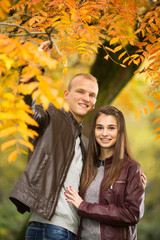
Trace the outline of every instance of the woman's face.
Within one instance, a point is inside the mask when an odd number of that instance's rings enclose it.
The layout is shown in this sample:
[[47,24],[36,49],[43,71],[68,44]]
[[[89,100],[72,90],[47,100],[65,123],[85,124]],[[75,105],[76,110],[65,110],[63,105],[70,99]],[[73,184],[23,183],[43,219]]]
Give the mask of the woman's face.
[[118,131],[117,121],[115,117],[111,115],[108,115],[102,114],[97,118],[96,122],[95,131],[95,137],[97,142],[100,146],[102,148],[110,150],[113,149],[117,139]]

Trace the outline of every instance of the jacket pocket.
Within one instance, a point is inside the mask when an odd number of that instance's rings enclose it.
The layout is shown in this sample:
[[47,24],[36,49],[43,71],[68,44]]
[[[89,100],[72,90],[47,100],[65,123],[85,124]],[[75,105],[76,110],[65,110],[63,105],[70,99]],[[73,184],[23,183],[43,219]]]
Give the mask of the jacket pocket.
[[34,178],[33,176],[32,182],[33,184],[37,184],[37,183],[39,180],[47,164],[49,159],[49,155],[47,154],[45,154],[43,159],[42,160],[40,165],[35,173]]

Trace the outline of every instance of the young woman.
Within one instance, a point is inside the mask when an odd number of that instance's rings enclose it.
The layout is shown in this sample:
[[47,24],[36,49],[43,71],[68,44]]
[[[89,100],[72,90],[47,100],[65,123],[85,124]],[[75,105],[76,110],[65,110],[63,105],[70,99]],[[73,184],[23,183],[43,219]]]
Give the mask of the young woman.
[[76,207],[81,218],[81,224],[78,233],[78,239],[89,240],[136,240],[137,238],[136,225],[143,215],[144,211],[144,187],[142,182],[140,165],[132,158],[129,147],[127,136],[124,116],[118,109],[112,106],[104,106],[99,109],[94,119],[89,144],[88,156],[82,173],[80,189],[80,195],[70,186],[66,188],[66,201],[71,203]]

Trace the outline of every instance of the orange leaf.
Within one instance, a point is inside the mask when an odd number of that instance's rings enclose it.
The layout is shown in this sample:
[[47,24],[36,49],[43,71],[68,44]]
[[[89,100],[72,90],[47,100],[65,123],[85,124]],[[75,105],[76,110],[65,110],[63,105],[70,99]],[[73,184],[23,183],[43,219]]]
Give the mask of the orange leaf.
[[153,124],[159,121],[160,121],[160,117],[158,117],[153,123]]
[[159,135],[155,138],[156,141],[159,137],[160,139],[160,135]]
[[147,101],[147,104],[149,109],[151,113],[154,111],[155,105],[152,101]]
[[137,119],[142,112],[142,109],[137,109],[135,115],[135,119]]
[[160,131],[160,127],[158,127],[153,133],[153,134],[159,131]]
[[158,92],[154,92],[152,95],[154,98],[160,101],[160,93]]
[[149,115],[148,114],[148,110],[144,105],[143,109],[144,109],[145,116]]

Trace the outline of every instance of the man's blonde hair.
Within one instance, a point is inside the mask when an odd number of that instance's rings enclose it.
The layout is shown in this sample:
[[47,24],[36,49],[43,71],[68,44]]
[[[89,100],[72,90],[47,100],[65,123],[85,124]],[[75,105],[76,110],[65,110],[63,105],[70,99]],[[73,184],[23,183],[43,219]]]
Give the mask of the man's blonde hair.
[[80,77],[83,78],[96,82],[98,86],[98,81],[97,80],[92,74],[86,73],[78,73],[80,74],[75,74],[77,75],[73,76],[69,83],[68,88],[69,92],[71,90],[72,86],[72,84],[73,80]]

